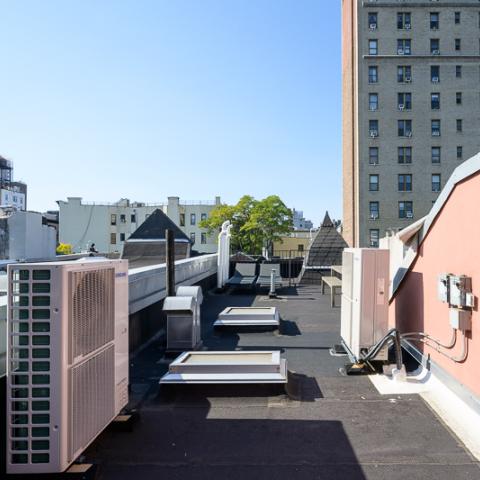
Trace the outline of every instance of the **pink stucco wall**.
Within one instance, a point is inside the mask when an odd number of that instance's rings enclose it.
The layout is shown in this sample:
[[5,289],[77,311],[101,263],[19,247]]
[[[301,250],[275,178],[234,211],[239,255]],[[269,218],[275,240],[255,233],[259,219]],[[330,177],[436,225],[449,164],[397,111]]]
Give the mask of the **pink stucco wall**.
[[[455,274],[464,274],[472,277],[472,290],[478,301],[480,294],[480,174],[476,174],[456,186],[422,244],[416,259],[395,296],[390,308],[390,319],[394,318],[397,326],[401,332],[412,331],[423,331],[447,344],[451,337],[447,304],[440,302],[437,298],[437,278],[440,273],[447,272]],[[465,362],[457,363],[444,357],[433,349],[425,345],[422,350],[431,355],[432,360],[466,386],[475,394],[480,396],[480,313],[477,306],[472,313],[472,331],[467,334],[469,354]],[[453,355],[460,355],[463,341],[463,334],[458,332],[456,347],[446,351]]]

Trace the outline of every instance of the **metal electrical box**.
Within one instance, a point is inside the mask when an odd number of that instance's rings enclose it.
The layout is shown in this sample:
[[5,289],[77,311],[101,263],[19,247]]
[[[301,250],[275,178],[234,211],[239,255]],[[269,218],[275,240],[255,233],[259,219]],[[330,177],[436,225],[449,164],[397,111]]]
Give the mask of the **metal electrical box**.
[[192,327],[193,330],[192,335],[192,345],[188,348],[194,349],[199,348],[201,342],[201,306],[203,302],[203,297],[202,288],[199,286],[179,286],[176,293],[178,297],[193,297],[195,301],[195,309],[193,322]]
[[449,302],[451,306],[462,307],[469,307],[473,306],[471,298],[472,298],[471,292],[472,290],[471,282],[471,278],[464,275],[454,276],[456,275],[449,275]]
[[194,342],[194,328],[196,304],[194,297],[190,296],[181,297],[180,295],[173,297],[167,297],[164,302],[163,310],[166,314],[167,320],[167,351],[182,351],[191,349]]
[[[345,347],[356,359],[360,358],[362,352],[368,349],[385,336],[388,330],[388,312],[389,304],[388,300],[389,282],[389,251],[385,249],[353,248],[348,248],[343,251],[341,329],[341,334]],[[388,349],[384,349],[376,358],[381,359],[386,359]]]

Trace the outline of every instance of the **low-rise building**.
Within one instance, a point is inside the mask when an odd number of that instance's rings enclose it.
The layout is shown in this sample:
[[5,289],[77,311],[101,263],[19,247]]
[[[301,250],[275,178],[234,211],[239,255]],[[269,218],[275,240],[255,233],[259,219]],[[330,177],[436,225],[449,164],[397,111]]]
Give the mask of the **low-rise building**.
[[25,183],[13,180],[13,163],[5,158],[0,156],[0,206],[7,207],[14,207],[19,210],[26,210],[27,206],[27,186]]
[[199,227],[201,220],[206,219],[214,207],[220,204],[220,197],[215,197],[214,201],[204,201],[192,202],[182,201],[177,197],[168,197],[168,202],[164,204],[149,204],[141,202],[132,202],[128,199],[122,199],[115,203],[91,203],[82,201],[82,197],[68,197],[66,201],[62,200],[58,201],[59,209],[59,242],[71,244],[74,252],[86,251],[93,242],[98,252],[107,253],[121,252],[124,243],[130,236],[155,210],[160,209],[185,233],[192,243],[192,249],[202,253],[215,253],[217,249],[217,236],[208,234],[207,230]]
[[0,208],[0,260],[41,260],[50,259],[55,257],[56,243],[56,233],[55,229],[44,224],[42,214],[36,212],[24,211],[20,211],[13,207]]
[[281,236],[280,240],[274,242],[273,253],[274,256],[289,257],[301,254],[308,250],[310,244],[313,236],[315,233],[310,230],[299,230],[301,229],[292,231],[289,235]]

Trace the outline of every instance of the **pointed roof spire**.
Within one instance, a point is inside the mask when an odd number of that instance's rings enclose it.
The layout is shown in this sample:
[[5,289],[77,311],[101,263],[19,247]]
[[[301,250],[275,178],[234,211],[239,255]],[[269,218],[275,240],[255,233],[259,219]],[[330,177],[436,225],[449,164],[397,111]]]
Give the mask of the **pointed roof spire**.
[[327,227],[334,227],[334,225],[329,215],[328,211],[326,211],[324,219],[321,226],[322,228]]
[[156,209],[137,229],[130,237],[130,239],[145,240],[165,240],[165,232],[168,228],[173,231],[175,240],[178,240],[190,242],[190,239],[183,232],[164,212],[159,209]]

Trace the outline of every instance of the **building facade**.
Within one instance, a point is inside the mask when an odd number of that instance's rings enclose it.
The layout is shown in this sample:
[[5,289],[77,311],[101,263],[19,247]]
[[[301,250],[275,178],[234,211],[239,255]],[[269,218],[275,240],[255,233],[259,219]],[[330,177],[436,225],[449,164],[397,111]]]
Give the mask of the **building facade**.
[[343,139],[343,235],[350,246],[378,246],[378,240],[390,230],[398,230],[427,214],[449,176],[459,164],[480,150],[480,4],[477,0],[397,1],[342,0]]
[[215,206],[220,204],[220,197],[216,197],[213,202],[181,202],[179,197],[168,197],[168,204],[149,204],[138,202],[130,202],[127,198],[113,204],[86,203],[79,197],[70,197],[65,201],[58,201],[59,209],[59,242],[72,245],[73,252],[87,251],[91,244],[95,242],[95,247],[99,252],[106,253],[122,252],[123,244],[138,227],[157,209],[162,210],[188,237],[192,242],[192,249],[202,253],[215,253],[217,249],[217,239],[215,234],[209,236],[206,230],[199,227],[200,220],[208,217],[210,212]]
[[292,209],[292,212],[293,226],[295,230],[308,230],[312,228],[313,228],[313,222],[310,220],[305,219],[304,214],[303,216],[303,211],[299,211],[295,209]]
[[13,180],[13,166],[12,162],[0,156],[0,206],[7,207],[13,207],[19,210],[25,211],[27,207],[27,184]]

